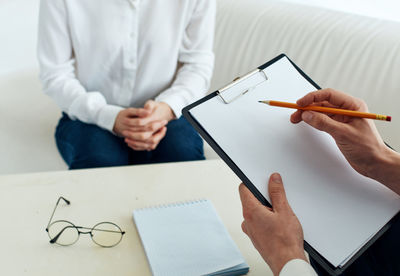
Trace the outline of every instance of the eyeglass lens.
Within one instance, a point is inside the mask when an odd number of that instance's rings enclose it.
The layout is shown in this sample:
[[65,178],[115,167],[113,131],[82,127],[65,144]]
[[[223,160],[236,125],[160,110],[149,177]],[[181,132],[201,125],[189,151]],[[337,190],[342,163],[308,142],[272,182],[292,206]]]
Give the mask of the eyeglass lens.
[[91,233],[92,233],[92,240],[97,244],[104,247],[111,247],[116,245],[121,241],[122,237],[122,230],[116,225],[112,223],[103,222],[98,224],[94,226]]
[[79,238],[79,233],[75,226],[71,223],[67,221],[54,221],[48,228],[48,234],[51,240],[55,239],[56,237],[55,243],[66,246],[74,244]]

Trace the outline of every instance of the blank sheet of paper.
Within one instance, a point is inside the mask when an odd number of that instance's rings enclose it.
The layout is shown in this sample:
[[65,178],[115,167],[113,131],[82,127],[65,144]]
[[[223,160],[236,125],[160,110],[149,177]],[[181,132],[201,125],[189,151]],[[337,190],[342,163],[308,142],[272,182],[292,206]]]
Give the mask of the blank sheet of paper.
[[[335,142],[328,134],[318,131],[303,123],[296,125],[291,124],[289,119],[293,109],[273,107],[258,103],[259,100],[273,100],[293,102],[307,93],[316,90],[293,66],[288,59],[284,57],[264,70],[268,77],[266,81],[231,103],[227,105],[217,96],[191,109],[190,113],[267,199],[267,181],[271,173],[278,172],[282,175],[289,202],[302,224],[306,241],[332,264],[336,267],[341,265],[385,225],[400,209],[400,197],[380,183],[360,175],[352,169],[336,146]],[[223,92],[228,95],[234,87]]]

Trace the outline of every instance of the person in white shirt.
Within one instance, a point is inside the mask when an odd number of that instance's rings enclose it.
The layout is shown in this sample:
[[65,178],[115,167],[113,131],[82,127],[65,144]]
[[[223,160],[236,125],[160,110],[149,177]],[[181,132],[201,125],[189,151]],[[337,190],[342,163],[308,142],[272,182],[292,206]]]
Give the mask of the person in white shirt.
[[213,70],[214,56],[212,51],[216,8],[215,0],[121,0],[117,1],[103,0],[41,0],[38,43],[38,59],[40,66],[40,77],[46,94],[53,98],[64,112],[56,130],[56,141],[60,152],[70,169],[204,159],[202,139],[181,115],[182,108],[204,95],[208,89]]
[[[287,201],[284,189],[282,178],[277,172],[270,176],[268,187],[272,209],[262,205],[244,185],[240,185],[239,190],[243,208],[244,221],[241,229],[248,235],[263,258],[269,265],[274,275],[287,276],[295,275],[300,276],[316,275],[305,255],[303,245],[303,232],[299,221]],[[372,120],[336,115],[331,116],[322,113],[297,110],[291,117],[291,122],[296,124],[302,121],[319,130],[324,131],[331,135],[344,156],[351,166],[359,173],[378,181],[400,195],[400,155],[385,145]],[[396,222],[387,233],[373,245],[347,269],[343,275],[400,275],[400,235],[400,223]],[[298,105],[303,106],[324,104],[330,106],[345,109],[367,112],[367,106],[363,101],[331,89],[325,89],[310,93],[297,101]],[[319,275],[329,275],[315,262],[311,260]]]

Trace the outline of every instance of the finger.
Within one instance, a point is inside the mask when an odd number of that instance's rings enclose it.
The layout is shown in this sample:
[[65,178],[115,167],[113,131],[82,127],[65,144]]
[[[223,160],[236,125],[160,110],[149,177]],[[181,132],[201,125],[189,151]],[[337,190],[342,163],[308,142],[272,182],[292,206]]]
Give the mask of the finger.
[[162,139],[163,139],[166,134],[167,128],[164,126],[150,138],[151,139],[146,142],[150,144],[150,149],[153,150],[156,148],[161,140]]
[[[146,139],[136,139],[128,137],[126,137],[126,140],[129,141],[133,142],[137,141],[138,142],[142,142],[150,145],[156,143],[160,141],[166,133],[167,128],[165,126],[163,127],[154,133],[148,132],[145,133],[150,137]],[[138,137],[141,138],[140,134]]]
[[268,189],[272,207],[275,212],[284,212],[290,210],[289,204],[288,204],[281,176],[277,173],[275,173],[270,176],[269,180]]
[[241,225],[242,230],[247,236],[248,234],[248,232],[245,221],[243,221]]
[[167,125],[168,121],[167,120],[163,120],[161,121],[157,121],[153,122],[148,125],[148,131],[152,131],[150,132],[155,133],[158,131],[163,127]]
[[135,150],[139,151],[143,151],[150,150],[150,145],[147,144],[147,143],[139,141],[135,141],[128,139],[125,140],[125,141],[129,147],[133,148]]
[[127,143],[133,145],[136,147],[140,147],[142,149],[150,151],[151,150],[155,150],[162,138],[165,136],[167,129],[168,128],[164,127],[150,137],[149,139],[142,141],[135,140],[129,139],[129,138],[124,141]]
[[317,129],[328,133],[332,136],[335,137],[337,133],[340,133],[343,129],[343,124],[331,118],[325,114],[317,112],[310,111],[306,111],[302,113],[302,119],[304,122]]
[[346,109],[359,110],[361,101],[353,97],[342,92],[336,91],[332,89],[328,88],[329,89],[324,89],[316,91],[309,93],[302,98],[297,101],[297,104],[302,107],[310,105],[314,103],[322,102],[326,101],[334,106]]
[[127,144],[129,148],[130,148],[136,151],[148,151],[146,149],[139,147],[137,147],[133,145]]
[[296,124],[302,121],[302,120],[301,116],[303,111],[302,110],[298,110],[292,114],[290,118],[290,121],[295,124]]
[[148,124],[154,119],[152,118],[148,116],[149,117],[145,117],[137,118],[139,117],[131,118],[126,118],[122,123],[130,128],[139,127],[144,127]]
[[[347,123],[351,121],[352,119],[352,117],[343,115],[333,114],[326,114],[325,112],[326,115],[335,120],[339,122]],[[290,118],[290,121],[294,124],[296,124],[302,121],[302,113],[305,111],[299,110],[298,110],[292,114]],[[326,101],[319,103],[314,103],[313,105],[317,106],[328,107],[332,108],[333,107],[337,107],[333,105]]]
[[168,121],[166,120],[163,120],[159,121],[154,121],[144,126],[140,126],[130,127],[126,130],[133,132],[150,132],[154,133],[160,129],[162,127],[168,124]]
[[242,205],[243,213],[243,217],[246,219],[251,219],[253,213],[257,208],[264,207],[259,201],[243,183],[239,185],[239,192]]
[[146,124],[146,126],[138,126],[130,127],[126,128],[126,131],[135,132],[144,132],[148,131],[148,127],[149,128]]
[[128,108],[126,111],[128,117],[132,118],[133,117],[145,117],[150,115],[152,113],[148,110],[141,108]]
[[125,140],[126,144],[130,145],[128,146],[133,146],[133,147],[142,149],[143,150],[147,150],[149,146],[148,144],[142,141],[131,140],[131,139],[126,138]]
[[156,102],[152,100],[150,100],[146,102],[144,106],[144,110],[145,109],[151,112],[155,109],[156,105]]
[[141,147],[138,147],[132,144],[127,143],[127,146],[136,151],[146,151],[146,149]]
[[[298,110],[292,114],[290,118],[290,120],[293,124],[297,124],[301,122],[302,120],[302,116],[303,110]],[[313,103],[312,105],[318,106],[331,107],[336,107],[326,101],[323,102],[319,103]]]
[[150,138],[153,134],[153,132],[139,132],[127,131],[123,131],[122,134],[125,137],[131,140],[138,141],[142,141],[144,142]]
[[148,151],[150,151],[146,149],[141,147],[129,146],[130,148],[136,151],[141,152]]
[[327,101],[324,101],[322,102],[314,104],[316,105],[324,107],[336,108],[338,107],[332,104]]

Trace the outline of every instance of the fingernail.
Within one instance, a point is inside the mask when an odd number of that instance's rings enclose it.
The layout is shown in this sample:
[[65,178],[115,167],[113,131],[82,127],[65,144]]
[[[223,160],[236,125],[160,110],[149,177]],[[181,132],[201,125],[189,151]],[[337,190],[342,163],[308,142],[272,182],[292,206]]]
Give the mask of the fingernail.
[[302,115],[302,119],[307,122],[307,121],[311,121],[313,117],[313,114],[310,112],[303,112]]
[[300,106],[303,106],[302,100],[300,99],[296,101],[296,104]]
[[281,176],[277,173],[275,173],[271,175],[271,178],[273,182],[278,183],[282,183],[282,181]]

